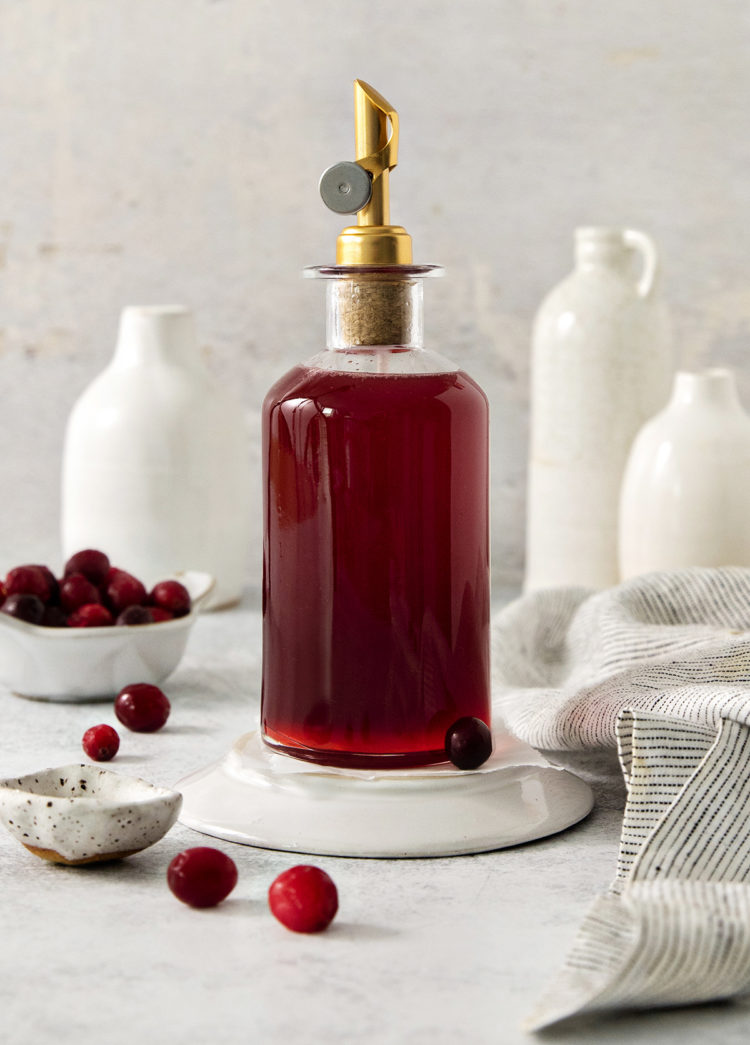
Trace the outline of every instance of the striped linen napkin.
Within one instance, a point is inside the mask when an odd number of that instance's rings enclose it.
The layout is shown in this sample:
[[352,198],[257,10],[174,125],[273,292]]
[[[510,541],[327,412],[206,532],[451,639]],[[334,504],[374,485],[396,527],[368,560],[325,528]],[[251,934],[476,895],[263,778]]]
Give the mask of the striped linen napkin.
[[718,731],[661,715],[623,711],[617,720],[618,748],[628,791],[616,878],[607,892],[597,898],[585,918],[560,974],[542,997],[524,1028],[534,1032],[576,1015],[620,1009],[676,1006],[729,998],[750,992],[750,885],[746,884],[750,876],[750,727],[729,719],[722,720]]
[[615,748],[617,715],[624,708],[672,715],[717,729],[722,716],[750,722],[750,569],[729,567],[713,569],[698,568],[646,575],[601,592],[572,588],[551,589],[526,595],[500,611],[493,621],[493,705],[511,731],[534,748],[549,751]]
[[551,752],[617,749],[627,789],[617,874],[608,891],[597,898],[584,920],[561,973],[543,995],[525,1028],[536,1031],[574,1015],[618,1009],[681,1005],[728,998],[750,992],[750,569],[731,568],[654,573],[601,592],[567,588],[533,593],[504,608],[493,623],[493,702],[512,732],[534,747]]

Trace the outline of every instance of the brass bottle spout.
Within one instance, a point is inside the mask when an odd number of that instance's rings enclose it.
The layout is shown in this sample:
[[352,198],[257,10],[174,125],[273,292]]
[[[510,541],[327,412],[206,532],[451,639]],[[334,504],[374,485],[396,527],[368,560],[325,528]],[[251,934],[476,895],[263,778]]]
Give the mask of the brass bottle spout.
[[387,266],[412,264],[411,238],[403,227],[390,225],[389,173],[397,164],[399,121],[397,112],[378,91],[360,79],[354,81],[355,147],[355,163],[339,163],[328,169],[321,178],[320,191],[327,206],[340,213],[357,213],[358,224],[344,229],[337,239],[337,265]]
[[[389,171],[397,165],[398,135],[399,131],[398,114],[379,92],[360,79],[354,81],[355,145],[355,158],[357,163],[371,174],[372,180],[371,198],[368,204],[358,212],[358,226],[376,225],[383,226],[390,224]],[[390,122],[390,136],[387,128]]]

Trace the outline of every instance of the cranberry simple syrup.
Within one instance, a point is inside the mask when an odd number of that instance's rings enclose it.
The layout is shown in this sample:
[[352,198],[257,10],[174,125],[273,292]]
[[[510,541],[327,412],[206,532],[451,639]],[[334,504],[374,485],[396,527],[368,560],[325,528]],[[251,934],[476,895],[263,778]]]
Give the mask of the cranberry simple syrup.
[[264,404],[264,641],[262,727],[265,741],[276,749],[316,762],[354,767],[403,767],[445,761],[445,731],[458,719],[470,715],[489,722],[488,406],[483,391],[459,369],[433,373],[388,373],[388,361],[399,349],[381,349],[386,373],[301,366],[291,371],[271,389]]

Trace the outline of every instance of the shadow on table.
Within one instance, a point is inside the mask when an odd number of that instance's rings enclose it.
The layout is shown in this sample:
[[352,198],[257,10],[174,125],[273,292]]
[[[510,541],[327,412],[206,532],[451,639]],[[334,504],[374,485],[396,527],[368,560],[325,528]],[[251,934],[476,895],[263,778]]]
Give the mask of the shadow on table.
[[[698,1005],[667,1009],[635,1011],[573,1017],[554,1026],[537,1032],[534,1037],[543,1042],[572,1042],[597,1045],[622,1041],[658,1042],[663,1039],[672,1042],[685,1035],[689,1025],[690,1040],[719,1041],[734,1041],[747,1040],[745,1036],[750,1005],[750,999],[736,1001],[720,1001]],[[732,1028],[743,1028],[741,1036],[732,1036]]]

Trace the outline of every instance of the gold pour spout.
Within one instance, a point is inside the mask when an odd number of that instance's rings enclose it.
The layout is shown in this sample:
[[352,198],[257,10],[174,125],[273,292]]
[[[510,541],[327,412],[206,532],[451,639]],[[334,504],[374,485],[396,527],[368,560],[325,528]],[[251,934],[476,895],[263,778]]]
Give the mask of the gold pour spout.
[[345,228],[337,238],[337,265],[371,265],[386,266],[412,264],[411,238],[403,227],[390,225],[389,173],[397,164],[399,125],[398,113],[380,93],[360,79],[354,81],[354,96],[356,165],[369,175],[371,183],[369,198],[357,212],[358,225]]
[[[379,92],[361,80],[354,81],[355,143],[355,161],[373,177],[370,202],[358,214],[358,225],[363,226],[388,226],[390,221],[389,172],[397,163],[399,129],[398,114]],[[387,130],[390,121],[390,136]]]

